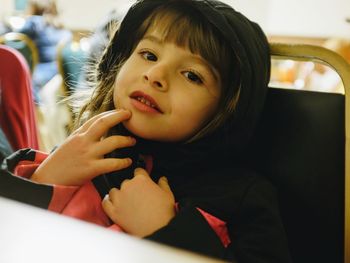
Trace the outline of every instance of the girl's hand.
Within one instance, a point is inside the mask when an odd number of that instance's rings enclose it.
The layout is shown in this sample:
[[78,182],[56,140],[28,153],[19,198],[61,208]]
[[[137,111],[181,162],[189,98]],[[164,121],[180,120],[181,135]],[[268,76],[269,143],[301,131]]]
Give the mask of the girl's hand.
[[128,167],[132,162],[130,158],[119,159],[113,158],[104,158],[104,155],[116,149],[133,146],[135,143],[135,139],[127,136],[112,136],[103,138],[107,131],[117,124],[130,118],[132,112],[124,110],[112,110],[95,116],[82,125],[82,126],[71,134],[64,143],[53,152],[38,168],[32,176],[31,180],[42,183],[66,185],[81,185],[85,182],[99,175]]
[[136,236],[143,237],[151,234],[157,230],[168,224],[171,219],[175,216],[175,200],[172,192],[165,177],[160,178],[157,184],[153,182],[147,172],[141,168],[136,168],[134,174],[134,178],[130,180],[124,180],[119,191],[115,188],[111,189],[108,196],[103,200],[102,205],[105,212],[111,219],[114,222],[123,228],[128,233]]

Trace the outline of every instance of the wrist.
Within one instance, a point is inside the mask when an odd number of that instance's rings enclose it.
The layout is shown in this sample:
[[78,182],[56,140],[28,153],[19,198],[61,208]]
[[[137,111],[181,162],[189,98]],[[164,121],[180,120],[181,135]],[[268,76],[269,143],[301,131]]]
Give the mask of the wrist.
[[41,183],[43,183],[44,182],[41,175],[38,171],[38,170],[39,169],[35,170],[33,174],[31,175],[30,180],[34,182]]
[[144,232],[140,233],[136,236],[143,238],[150,235],[168,225],[170,221],[174,218],[176,214],[175,209],[173,209],[167,213],[166,213],[159,217],[158,216],[158,220],[153,220],[154,224],[153,225],[150,229],[145,229]]

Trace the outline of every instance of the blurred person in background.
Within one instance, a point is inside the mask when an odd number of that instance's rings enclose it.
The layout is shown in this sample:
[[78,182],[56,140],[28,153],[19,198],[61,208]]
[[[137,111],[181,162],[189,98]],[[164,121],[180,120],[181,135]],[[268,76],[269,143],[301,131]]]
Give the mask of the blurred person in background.
[[2,35],[11,31],[11,29],[7,24],[2,21],[0,21],[0,35]]
[[98,64],[103,54],[103,50],[106,48],[110,40],[111,34],[113,35],[118,24],[122,19],[127,11],[124,6],[124,8],[117,9],[113,9],[107,13],[103,20],[99,23],[95,29],[89,37],[83,39],[87,48],[87,62],[83,69],[82,73],[79,78],[79,83],[76,88],[87,88],[91,85],[95,85],[95,73],[94,75],[96,65]]
[[33,76],[34,98],[37,104],[40,102],[39,93],[40,89],[58,73],[57,58],[57,47],[60,41],[68,41],[72,39],[72,34],[70,31],[63,28],[58,19],[58,13],[55,1],[53,0],[30,0],[28,3],[28,11],[29,15],[23,27],[19,29],[19,32],[23,33],[32,39],[38,48],[39,56],[39,62],[36,67]]

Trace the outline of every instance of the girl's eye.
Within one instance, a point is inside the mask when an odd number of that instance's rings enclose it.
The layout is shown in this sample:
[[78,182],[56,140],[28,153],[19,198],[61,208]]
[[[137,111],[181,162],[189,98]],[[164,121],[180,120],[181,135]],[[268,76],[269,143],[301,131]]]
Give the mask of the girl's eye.
[[151,61],[157,61],[157,59],[156,55],[151,52],[147,51],[141,51],[140,53],[144,59]]
[[202,84],[203,82],[202,78],[197,74],[191,71],[186,72],[184,73],[185,77],[187,77],[190,81],[195,83],[198,84]]

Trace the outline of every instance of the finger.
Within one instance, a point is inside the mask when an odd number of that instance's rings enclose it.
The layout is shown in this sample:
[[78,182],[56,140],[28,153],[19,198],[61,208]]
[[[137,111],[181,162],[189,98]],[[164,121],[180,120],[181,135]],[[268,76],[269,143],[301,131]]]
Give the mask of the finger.
[[104,155],[113,151],[121,148],[134,146],[136,142],[135,138],[127,136],[123,136],[115,135],[114,136],[110,136],[100,141],[96,144],[96,151],[97,155]]
[[120,188],[121,189],[125,188],[126,184],[130,181],[130,179],[126,179],[121,183]]
[[132,164],[132,159],[130,158],[107,158],[100,160],[96,161],[93,167],[95,169],[93,174],[99,175],[102,174],[120,170],[124,169],[128,167]]
[[172,192],[168,182],[167,178],[163,176],[164,177],[162,177],[158,180],[158,184],[160,188],[161,188],[167,192],[173,193]]
[[99,118],[106,115],[110,114],[115,111],[117,110],[109,110],[111,111],[107,111],[94,116],[85,122],[77,131],[82,132],[86,132],[86,131],[91,125],[91,124]]
[[115,223],[115,219],[114,216],[116,213],[115,208],[113,204],[109,198],[108,199],[108,195],[106,195],[102,202],[102,207],[104,211],[110,219],[111,218]]
[[150,177],[148,173],[145,169],[141,168],[136,168],[134,171],[134,177],[140,176],[141,177]]
[[121,122],[126,120],[130,118],[131,117],[131,113],[130,111],[122,110],[118,110],[102,116],[96,119],[95,120],[86,131],[86,134],[95,140],[100,140],[101,137],[107,133],[107,131]]
[[108,194],[108,198],[111,203],[115,205],[118,203],[119,196],[120,192],[120,190],[116,188],[112,188],[109,192]]

